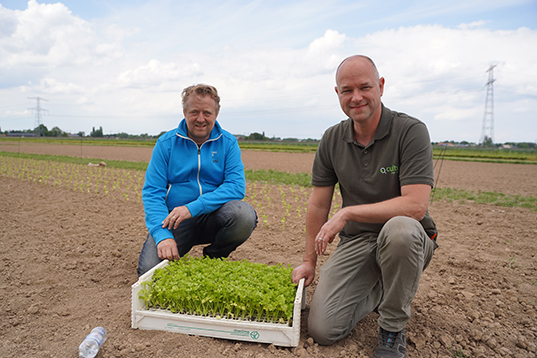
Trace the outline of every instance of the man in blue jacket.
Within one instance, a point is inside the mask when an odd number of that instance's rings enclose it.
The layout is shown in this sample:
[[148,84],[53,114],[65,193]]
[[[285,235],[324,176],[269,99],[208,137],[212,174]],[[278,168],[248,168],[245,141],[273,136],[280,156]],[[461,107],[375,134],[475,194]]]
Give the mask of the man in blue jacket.
[[182,98],[184,118],[177,128],[166,133],[159,138],[155,146],[146,173],[143,195],[146,225],[149,232],[139,257],[138,272],[139,277],[165,259],[176,260],[188,253],[194,245],[211,244],[203,249],[203,255],[213,258],[226,257],[239,246],[247,240],[257,225],[257,213],[248,203],[241,201],[245,195],[245,178],[240,149],[236,139],[233,135],[222,129],[216,120],[220,107],[220,99],[215,88],[209,85],[200,84],[184,88]]

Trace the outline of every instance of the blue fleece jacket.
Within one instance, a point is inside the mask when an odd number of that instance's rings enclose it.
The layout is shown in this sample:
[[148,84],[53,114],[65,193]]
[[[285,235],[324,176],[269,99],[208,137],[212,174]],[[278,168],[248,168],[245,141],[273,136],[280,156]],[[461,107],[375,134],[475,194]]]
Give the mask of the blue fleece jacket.
[[208,140],[198,148],[197,144],[187,136],[187,128],[184,118],[177,128],[162,135],[158,140],[154,148],[150,162],[147,168],[143,190],[143,201],[145,213],[146,226],[157,244],[164,239],[173,238],[171,231],[166,228],[162,228],[162,223],[171,210],[176,207],[185,205],[193,217],[203,214],[212,212],[228,201],[235,200],[242,200],[245,195],[245,181],[244,168],[238,143],[234,136],[221,128],[217,121]]

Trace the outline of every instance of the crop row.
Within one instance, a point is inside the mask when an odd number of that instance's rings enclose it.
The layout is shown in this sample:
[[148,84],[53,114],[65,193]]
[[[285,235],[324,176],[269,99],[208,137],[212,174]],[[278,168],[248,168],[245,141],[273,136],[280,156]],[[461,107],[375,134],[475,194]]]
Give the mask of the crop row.
[[[98,167],[62,162],[0,156],[0,176],[52,186],[60,187],[74,191],[88,193],[116,198],[122,200],[134,200],[141,203],[145,171],[122,169],[103,166]],[[249,202],[257,212],[260,224],[268,228],[283,230],[289,225],[305,227],[304,223],[308,200],[313,189],[305,186],[269,184],[263,181],[249,180],[247,184],[245,201]],[[341,206],[341,198],[338,191],[335,191],[330,215],[334,214]]]
[[10,157],[0,157],[0,176],[47,185],[60,187],[77,191],[121,198],[125,200],[136,200],[141,203],[141,197],[144,180],[144,172],[133,170],[129,170],[113,168],[108,168],[105,166],[87,166],[76,164],[52,161],[48,161]]
[[[305,215],[307,211],[307,205],[313,189],[301,186],[269,184],[265,182],[251,181],[247,183],[246,197],[245,200],[251,204],[257,212],[260,224],[270,228],[275,228],[280,227],[283,231],[288,223],[298,224],[305,228]],[[335,214],[342,204],[341,197],[338,190],[334,191],[331,211],[329,216]]]

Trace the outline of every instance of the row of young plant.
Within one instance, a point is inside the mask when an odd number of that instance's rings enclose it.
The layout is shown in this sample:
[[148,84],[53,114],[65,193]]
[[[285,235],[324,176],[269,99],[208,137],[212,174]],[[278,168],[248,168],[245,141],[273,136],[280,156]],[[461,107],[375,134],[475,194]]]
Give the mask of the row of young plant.
[[23,158],[0,156],[0,176],[47,185],[61,187],[75,191],[115,197],[124,200],[135,200],[141,203],[142,190],[145,172],[134,170],[130,170],[97,166],[97,167],[63,162],[38,160]]
[[[122,200],[134,200],[141,203],[145,172],[140,170],[121,169],[108,166],[102,167],[96,167],[67,162],[5,156],[0,156],[0,176],[47,185],[61,187],[75,191],[113,197]],[[248,180],[245,200],[251,204],[256,210],[261,224],[268,228],[284,230],[288,225],[298,225],[304,227],[304,223],[308,200],[311,194],[312,188],[298,185],[270,184],[265,180]],[[336,189],[334,196],[331,215],[335,213],[341,204],[341,197]]]
[[[123,200],[134,200],[141,203],[146,163],[109,161],[107,167],[87,167],[87,159],[74,157],[21,154],[0,152],[0,176],[29,181],[54,186],[59,186],[76,191],[85,192],[114,197]],[[312,188],[308,185],[310,178],[306,173],[296,174],[273,171],[246,171],[247,182],[246,201],[250,202],[256,209],[261,222],[267,227],[284,229],[288,225],[297,220],[296,225],[302,225],[308,201]],[[507,207],[522,207],[537,210],[537,196],[522,196],[499,193],[465,191],[451,188],[435,188],[432,197],[432,201],[443,200],[451,201],[453,200],[477,202]],[[334,214],[341,206],[341,196],[336,188],[330,216]]]
[[[288,224],[298,224],[305,228],[305,217],[307,210],[307,204],[312,192],[312,188],[308,187],[292,185],[280,185],[270,184],[265,181],[248,181],[245,200],[249,202],[256,210],[260,222],[267,228],[276,228],[279,226],[283,231]],[[335,190],[333,196],[331,211],[328,216],[331,216],[337,212],[341,206],[342,202],[339,190]]]
[[167,266],[155,270],[151,280],[143,282],[143,288],[139,294],[139,298],[143,300],[148,308],[165,309],[175,313],[221,318],[285,324],[291,324],[296,293],[296,284],[292,283],[291,276],[292,268],[289,266],[254,263],[245,260],[239,261],[230,261],[226,259],[212,259],[205,257],[193,257],[186,255],[179,260],[170,262]]

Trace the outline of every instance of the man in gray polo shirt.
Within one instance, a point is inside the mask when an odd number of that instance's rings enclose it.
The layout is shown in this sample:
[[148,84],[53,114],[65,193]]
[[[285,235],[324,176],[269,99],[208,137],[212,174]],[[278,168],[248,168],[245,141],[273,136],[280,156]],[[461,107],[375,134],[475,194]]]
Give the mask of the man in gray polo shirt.
[[[293,270],[293,281],[297,282],[303,277],[309,286],[314,279],[317,256],[322,254],[339,233],[340,241],[334,253],[320,269],[320,277],[313,299],[308,320],[308,332],[319,344],[328,345],[345,338],[359,321],[373,311],[379,312],[379,341],[374,357],[406,357],[405,327],[411,315],[410,305],[416,293],[422,271],[428,266],[436,247],[436,227],[428,212],[428,204],[433,181],[432,149],[427,129],[424,123],[405,114],[389,110],[381,102],[385,79],[380,77],[372,60],[364,56],[352,56],[342,62],[336,72],[336,90],[342,110],[349,118],[329,128],[324,134],[315,157],[312,174],[313,192],[308,204],[306,223],[306,245],[303,263]],[[332,197],[337,182],[344,202],[342,208],[328,220]]]

